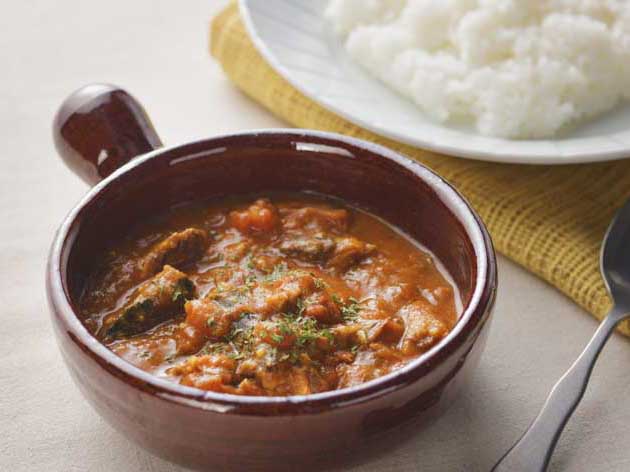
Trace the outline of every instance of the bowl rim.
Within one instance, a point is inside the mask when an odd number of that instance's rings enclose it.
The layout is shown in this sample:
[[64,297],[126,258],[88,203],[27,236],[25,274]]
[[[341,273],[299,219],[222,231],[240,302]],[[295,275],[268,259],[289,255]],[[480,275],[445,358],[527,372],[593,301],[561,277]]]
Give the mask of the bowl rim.
[[[50,249],[46,271],[46,289],[52,316],[59,319],[70,338],[103,367],[128,384],[169,401],[202,409],[223,413],[274,415],[308,413],[353,405],[391,392],[418,380],[439,365],[441,360],[457,350],[485,319],[494,304],[497,282],[496,258],[491,239],[481,219],[465,198],[440,176],[419,162],[383,146],[356,138],[329,132],[286,128],[271,128],[231,133],[157,149],[135,158],[92,187],[66,216],[57,231]],[[151,159],[169,159],[174,153],[183,154],[185,160],[208,157],[212,149],[227,148],[216,144],[227,139],[251,138],[264,140],[269,137],[286,139],[288,143],[295,144],[300,140],[307,144],[324,147],[327,153],[337,145],[345,155],[352,148],[389,160],[423,180],[435,193],[439,200],[461,224],[475,252],[477,275],[472,296],[452,330],[439,343],[404,366],[388,374],[356,386],[314,394],[287,396],[245,396],[213,392],[185,386],[155,376],[134,366],[111,351],[87,330],[73,309],[67,282],[67,258],[76,239],[82,210],[98,199],[105,188],[114,184],[126,173],[143,165]],[[186,148],[200,146],[207,151],[186,155]]]

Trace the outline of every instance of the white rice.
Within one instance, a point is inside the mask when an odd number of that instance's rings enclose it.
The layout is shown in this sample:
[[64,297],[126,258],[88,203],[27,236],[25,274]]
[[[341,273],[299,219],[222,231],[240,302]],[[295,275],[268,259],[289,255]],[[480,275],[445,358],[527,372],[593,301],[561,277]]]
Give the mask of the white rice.
[[352,58],[385,83],[413,101],[429,116],[440,122],[472,122],[481,134],[510,138],[539,138],[551,136],[564,127],[605,112],[630,96],[630,0],[331,0],[325,14],[342,37]]

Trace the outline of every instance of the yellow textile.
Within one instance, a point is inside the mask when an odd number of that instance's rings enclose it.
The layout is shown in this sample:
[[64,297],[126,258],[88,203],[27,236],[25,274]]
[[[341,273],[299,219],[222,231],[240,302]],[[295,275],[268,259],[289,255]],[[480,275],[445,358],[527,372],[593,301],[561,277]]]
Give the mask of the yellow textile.
[[[232,4],[213,20],[211,27],[211,53],[221,64],[228,77],[248,95],[282,119],[298,127],[338,132],[381,144],[420,161],[444,177],[464,194],[479,213],[488,227],[497,250],[551,283],[601,320],[611,305],[599,272],[598,259],[602,237],[615,211],[630,195],[630,160],[582,165],[552,166],[534,166],[492,163],[461,159],[414,148],[371,133],[326,110],[297,91],[269,66],[254,47],[240,18],[237,6]],[[625,321],[619,330],[630,337],[630,323]]]

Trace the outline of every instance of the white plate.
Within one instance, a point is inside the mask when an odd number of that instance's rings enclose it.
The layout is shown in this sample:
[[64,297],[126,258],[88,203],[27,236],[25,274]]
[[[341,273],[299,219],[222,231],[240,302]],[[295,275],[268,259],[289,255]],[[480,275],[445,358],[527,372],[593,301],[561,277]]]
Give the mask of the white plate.
[[471,128],[449,126],[433,122],[418,108],[388,88],[352,62],[346,54],[340,41],[322,17],[326,0],[239,0],[240,8],[247,28],[257,48],[276,71],[304,94],[328,109],[358,125],[384,136],[418,147],[456,156],[500,162],[538,164],[563,164],[612,160],[630,157],[630,105],[622,107],[553,139],[545,140],[510,140],[481,136]]

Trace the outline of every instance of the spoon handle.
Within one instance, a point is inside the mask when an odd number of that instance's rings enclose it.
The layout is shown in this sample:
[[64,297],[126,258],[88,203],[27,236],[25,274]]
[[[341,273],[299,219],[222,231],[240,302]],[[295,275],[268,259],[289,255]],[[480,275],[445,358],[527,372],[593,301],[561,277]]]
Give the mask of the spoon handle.
[[620,313],[613,309],[602,322],[587,346],[572,366],[555,385],[538,415],[525,433],[515,444],[499,461],[491,471],[495,472],[544,472],[561,433],[573,412],[582,398],[595,363],[603,347],[620,320],[624,318]]

